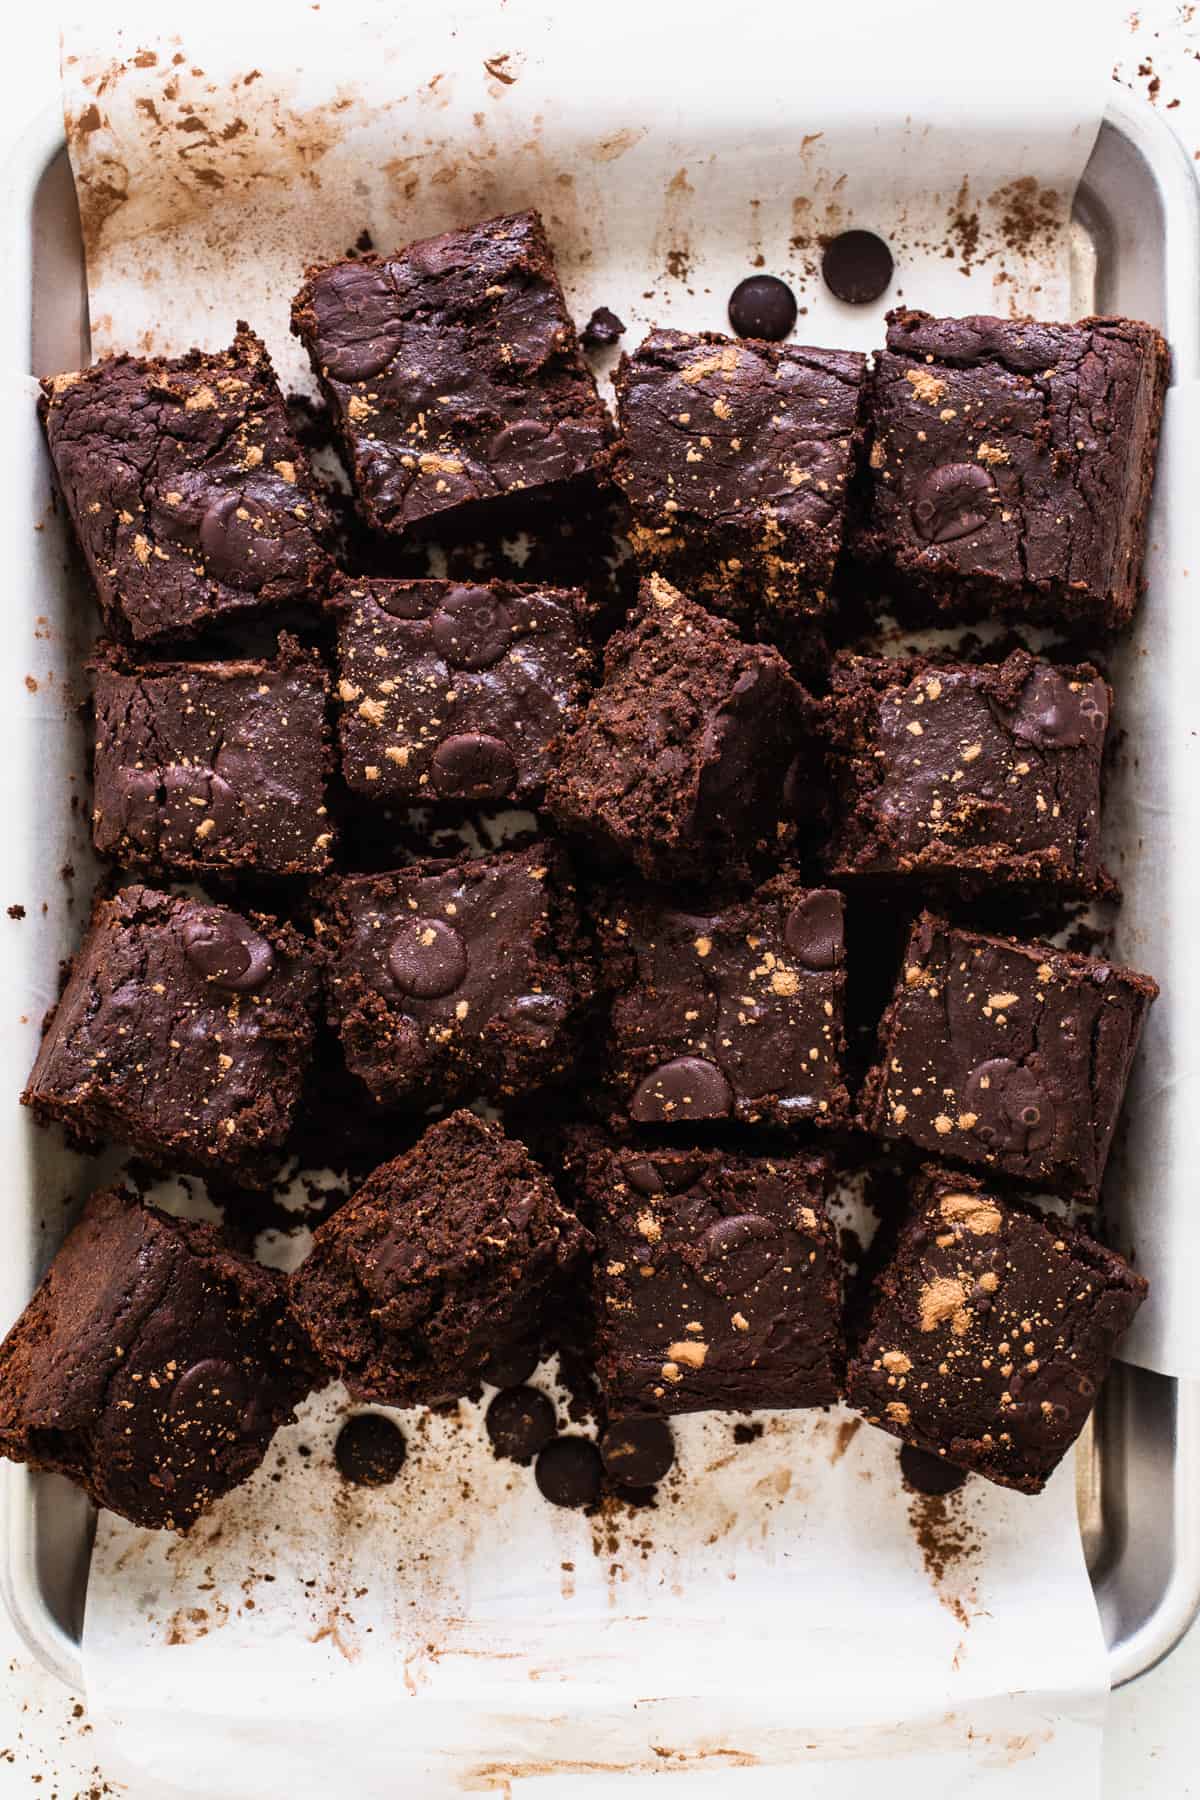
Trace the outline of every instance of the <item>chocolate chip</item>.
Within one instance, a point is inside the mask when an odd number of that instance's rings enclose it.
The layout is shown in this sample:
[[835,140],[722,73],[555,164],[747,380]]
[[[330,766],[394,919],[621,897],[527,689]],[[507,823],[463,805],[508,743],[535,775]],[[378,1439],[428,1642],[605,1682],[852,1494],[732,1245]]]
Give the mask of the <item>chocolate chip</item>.
[[975,464],[949,464],[932,470],[920,483],[910,509],[915,530],[925,542],[940,544],[966,537],[990,522],[995,489],[992,475]]
[[238,1367],[226,1360],[210,1358],[201,1360],[184,1371],[176,1381],[170,1395],[167,1411],[176,1419],[183,1419],[211,1433],[222,1435],[232,1430],[250,1428],[255,1410],[246,1377]]
[[657,1417],[635,1415],[610,1422],[600,1439],[600,1453],[609,1476],[625,1486],[638,1488],[651,1487],[665,1476],[675,1460],[674,1440],[669,1425]]
[[502,1389],[518,1387],[525,1383],[537,1367],[540,1360],[540,1347],[537,1341],[503,1347],[493,1352],[481,1370],[482,1378],[490,1384]]
[[779,278],[768,275],[755,275],[745,279],[737,285],[730,296],[728,312],[730,322],[739,337],[778,341],[784,339],[796,324],[797,302],[790,288]]
[[840,896],[832,892],[818,890],[809,895],[791,910],[784,924],[784,940],[787,947],[804,967],[817,971],[832,970],[841,963],[843,948],[843,909]]
[[395,356],[406,329],[406,321],[397,316],[395,291],[385,270],[355,264],[344,270],[332,270],[319,298],[324,374],[333,381],[349,383],[364,381],[382,373]]
[[237,914],[222,913],[198,917],[193,915],[184,922],[181,933],[183,952],[188,963],[208,982],[219,989],[237,993],[254,991],[263,985],[272,969],[275,956],[270,943]]
[[158,801],[158,773],[156,769],[125,767],[115,769],[112,781],[115,800],[115,809],[121,829],[136,842],[152,845],[159,826],[160,816]]
[[664,1192],[681,1192],[691,1186],[700,1175],[703,1165],[694,1159],[665,1156],[655,1160],[645,1155],[623,1159],[622,1166],[627,1181],[636,1191],[648,1195]]
[[603,1467],[599,1451],[592,1441],[577,1435],[558,1437],[541,1451],[535,1467],[535,1478],[539,1489],[547,1500],[558,1506],[573,1508],[585,1508],[594,1505],[601,1494]]
[[568,1011],[567,1002],[559,996],[548,994],[531,994],[516,996],[504,1006],[502,1015],[509,1027],[520,1036],[536,1044],[547,1045],[565,1021]]
[[485,1417],[486,1429],[496,1455],[526,1465],[552,1440],[558,1427],[554,1405],[544,1393],[529,1386],[514,1386],[501,1391],[491,1401]]
[[442,920],[414,915],[399,919],[387,955],[389,973],[400,991],[422,999],[437,998],[453,992],[465,978],[468,967],[468,953],[462,938],[454,928]]
[[770,1220],[759,1214],[747,1213],[722,1217],[709,1226],[701,1240],[701,1253],[705,1261],[712,1261],[732,1255],[754,1241],[773,1240],[779,1235],[779,1227]]
[[1028,1154],[1042,1151],[1052,1140],[1056,1111],[1049,1096],[1030,1068],[1004,1057],[982,1062],[970,1073],[965,1088],[965,1109],[977,1117],[971,1131],[987,1148]]
[[1077,748],[1102,736],[1107,724],[1108,708],[1104,684],[1099,681],[1089,682],[1085,688],[1075,691],[1057,670],[1043,666],[1034,671],[1026,683],[1011,721],[1012,734],[1018,741],[1040,749]]
[[639,1123],[711,1119],[729,1116],[733,1103],[732,1089],[722,1071],[712,1062],[696,1057],[682,1057],[659,1066],[639,1084],[629,1105],[630,1117]]
[[448,737],[439,744],[431,760],[431,774],[433,785],[442,797],[466,800],[503,799],[509,794],[516,782],[516,765],[511,751],[499,738],[486,734],[467,733]]
[[209,572],[236,589],[255,592],[280,568],[282,561],[278,515],[249,496],[234,491],[224,493],[207,507],[201,519],[199,530],[200,549]]
[[905,1443],[899,1450],[899,1461],[902,1474],[908,1485],[920,1493],[933,1496],[942,1496],[958,1490],[967,1480],[967,1472],[948,1462],[942,1457],[927,1452]]
[[616,314],[606,307],[596,307],[585,325],[581,334],[582,343],[589,348],[607,347],[616,344],[627,328]]
[[494,665],[511,646],[513,635],[513,621],[508,607],[485,587],[456,587],[449,592],[430,621],[431,637],[439,653],[450,666],[475,671]]
[[361,1486],[383,1486],[394,1480],[400,1472],[406,1459],[406,1441],[400,1429],[382,1413],[366,1412],[352,1416],[342,1427],[335,1442],[334,1455],[339,1471],[346,1480]]
[[890,285],[894,270],[893,257],[886,243],[873,232],[857,229],[840,233],[826,245],[822,259],[822,273],[824,280],[836,297],[850,304],[866,304],[878,299]]
[[520,419],[498,431],[488,445],[488,461],[494,470],[504,466],[527,479],[539,480],[550,476],[564,460],[564,449],[560,437],[545,423],[532,419]]

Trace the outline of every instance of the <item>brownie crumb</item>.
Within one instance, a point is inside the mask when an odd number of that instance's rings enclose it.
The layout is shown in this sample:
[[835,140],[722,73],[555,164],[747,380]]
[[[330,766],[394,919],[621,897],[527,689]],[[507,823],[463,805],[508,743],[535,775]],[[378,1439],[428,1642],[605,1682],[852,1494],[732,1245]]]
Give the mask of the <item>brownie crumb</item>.
[[17,902],[7,908],[7,912],[10,919],[17,920],[23,919],[26,915],[26,908]]

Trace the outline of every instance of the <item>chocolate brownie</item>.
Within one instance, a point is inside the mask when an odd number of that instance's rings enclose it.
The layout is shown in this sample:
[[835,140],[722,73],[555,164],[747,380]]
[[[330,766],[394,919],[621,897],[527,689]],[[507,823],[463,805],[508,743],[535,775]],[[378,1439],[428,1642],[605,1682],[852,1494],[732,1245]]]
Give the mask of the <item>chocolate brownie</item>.
[[714,1150],[623,1147],[598,1150],[588,1161],[584,1183],[596,1218],[595,1291],[598,1339],[597,1370],[610,1410],[665,1412],[827,1406],[838,1398],[844,1357],[840,1318],[841,1264],[837,1233],[825,1210],[829,1165],[820,1156],[757,1157]]
[[313,1037],[318,978],[302,934],[290,925],[134,885],[96,904],[87,936],[72,962],[66,987],[48,1025],[22,1101],[44,1119],[60,1120],[85,1143],[107,1138],[129,1144],[157,1163],[262,1186],[271,1178],[301,1087]]
[[878,356],[869,387],[872,487],[856,550],[882,584],[920,616],[962,617],[1000,612],[1019,619],[1114,629],[1129,624],[1140,592],[1146,521],[1169,365],[1168,346],[1152,327],[1119,318],[1087,318],[1072,326],[986,317],[942,319],[902,308],[889,314],[887,349]]
[[386,260],[370,255],[307,270],[306,284],[292,304],[292,328],[308,350],[350,472],[358,504],[369,526],[394,533],[463,505],[554,486],[593,474],[606,452],[607,418],[571,323],[539,214],[525,210],[410,245]]
[[879,1027],[880,1061],[868,1076],[862,1099],[863,1125],[880,1137],[906,1140],[953,1159],[989,1165],[999,1172],[1087,1202],[1095,1202],[1146,1012],[1159,991],[1150,977],[1096,958],[958,929],[925,912],[913,926],[896,991]]
[[241,322],[230,350],[211,354],[194,351],[179,359],[118,357],[44,381],[40,406],[51,454],[68,510],[92,575],[105,625],[111,636],[144,645],[191,637],[215,623],[317,601],[329,564],[321,543],[329,522],[304,453],[291,429],[266,348]]
[[346,877],[329,885],[317,927],[330,955],[326,985],[331,1021],[340,1036],[348,1066],[381,1104],[452,1097],[512,1096],[564,1072],[571,1059],[580,1008],[591,992],[591,970],[579,931],[573,888],[562,853],[546,842],[524,848],[454,861],[425,861],[392,873]]
[[1054,1217],[1041,1215],[996,1196],[979,1179],[931,1166],[916,1181],[913,1210],[877,1283],[865,1336],[849,1364],[847,1400],[877,1426],[951,1463],[1027,1493],[1037,1493],[1081,1431],[1117,1346],[1147,1293],[1147,1283],[1116,1254]]
[[97,849],[130,864],[184,872],[234,868],[269,875],[320,874],[330,865],[333,835],[324,798],[329,752],[326,718],[328,683],[321,660],[284,633],[276,661],[135,664],[119,652],[104,655],[96,667],[93,836]]
[[603,680],[563,748],[547,788],[547,808],[560,827],[633,864],[650,879],[704,878],[724,862],[727,874],[745,850],[776,848],[786,831],[785,776],[807,720],[807,696],[776,649],[741,642],[729,622],[712,616],[655,575],[642,584],[639,607],[606,647]]
[[587,1235],[522,1145],[471,1113],[461,1110],[431,1126],[414,1147],[375,1171],[353,1198],[315,1232],[310,1253],[291,1279],[291,1307],[324,1362],[356,1399],[400,1406],[438,1403],[479,1392],[482,1369],[494,1346],[536,1334],[547,1293],[587,1243]]
[[1060,668],[1018,650],[996,666],[908,658],[900,660],[845,655],[836,659],[827,714],[832,771],[840,802],[826,866],[835,880],[855,876],[914,876],[966,895],[1001,883],[1033,885],[1064,894],[1091,895],[1104,883],[1100,857],[1101,762],[1110,707],[1110,689],[1090,665]]
[[335,587],[334,608],[337,615],[339,734],[343,776],[350,790],[381,802],[456,801],[537,801],[544,788],[559,736],[580,710],[594,658],[583,632],[583,595],[577,591],[519,586],[505,582],[471,585],[435,580],[341,579]]
[[231,1250],[213,1225],[176,1219],[115,1188],[94,1194],[24,1311],[0,1347],[0,1455],[66,1475],[85,1489],[93,1501],[144,1527],[180,1530],[257,1469],[277,1428],[287,1423],[318,1372],[309,1350],[287,1317],[283,1276]]
[[630,1118],[638,1124],[674,1124],[731,1117],[748,1124],[836,1123],[849,1107],[841,1070],[845,981],[842,896],[834,890],[809,890],[797,874],[785,871],[744,900],[687,907],[680,895],[655,889],[611,890],[594,904],[603,984],[612,995],[607,1074]]
[[861,444],[860,407],[867,359],[860,354],[657,329],[619,365],[615,378],[620,432],[612,469],[633,510],[631,541],[641,564],[678,582],[718,610],[813,615],[827,610],[846,519],[847,491]]

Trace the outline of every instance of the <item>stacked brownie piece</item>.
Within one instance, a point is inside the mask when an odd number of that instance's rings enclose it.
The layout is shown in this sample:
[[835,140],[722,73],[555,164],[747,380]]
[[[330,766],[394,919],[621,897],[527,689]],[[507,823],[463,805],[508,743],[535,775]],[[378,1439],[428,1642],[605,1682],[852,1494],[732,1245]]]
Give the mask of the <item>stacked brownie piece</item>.
[[[979,902],[1053,911],[1116,891],[1100,857],[1104,755],[1115,696],[1096,661],[1014,643],[886,654],[847,623],[892,607],[952,627],[992,614],[1074,635],[1123,630],[1134,614],[1167,353],[1153,329],[1114,318],[1063,325],[894,313],[879,356],[655,329],[618,364],[611,422],[570,319],[540,218],[523,211],[403,248],[310,269],[292,310],[345,465],[357,521],[339,539],[258,337],[241,324],[227,353],[110,361],[44,383],[46,441],[95,585],[105,634],[94,655],[94,839],[111,865],[22,1099],[85,1146],[113,1140],[160,1169],[205,1175],[233,1218],[242,1192],[276,1181],[323,1082],[344,1106],[338,1136],[387,1146],[287,1281],[228,1247],[216,1229],[169,1219],[118,1187],[96,1194],[0,1352],[0,1452],[62,1472],[138,1523],[181,1527],[251,1471],[309,1386],[336,1376],[359,1403],[441,1406],[499,1384],[488,1435],[560,1505],[654,1483],[671,1464],[670,1415],[850,1403],[907,1443],[1032,1493],[1075,1438],[1146,1284],[1116,1255],[1038,1205],[1049,1194],[1094,1207],[1154,982],[1103,959],[977,928]],[[623,620],[604,618],[585,556],[561,580],[514,579],[511,557],[486,551],[551,509],[565,522],[606,494],[624,506],[640,587]],[[879,1141],[909,1169],[910,1204],[849,1343],[833,1188]],[[856,1081],[847,1022],[865,937],[910,928],[866,1081]],[[557,1437],[553,1403],[524,1384],[548,1343],[594,1368],[604,1432]],[[521,807],[507,842],[495,814]]]

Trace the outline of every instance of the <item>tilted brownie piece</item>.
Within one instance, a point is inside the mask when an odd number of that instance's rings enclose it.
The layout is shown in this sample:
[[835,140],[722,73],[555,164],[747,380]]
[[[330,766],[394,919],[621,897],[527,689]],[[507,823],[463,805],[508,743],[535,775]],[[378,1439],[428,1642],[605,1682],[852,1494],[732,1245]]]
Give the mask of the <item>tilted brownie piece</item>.
[[472,585],[436,580],[342,579],[336,584],[333,604],[337,619],[339,735],[343,776],[350,790],[382,802],[511,801],[526,803],[539,799],[553,763],[556,742],[580,709],[595,659],[583,633],[583,596],[579,591],[519,586],[505,582]]
[[94,580],[105,627],[113,637],[146,645],[194,636],[204,628],[289,604],[314,604],[330,564],[321,543],[329,522],[304,454],[293,434],[266,348],[241,322],[228,352],[192,352],[179,359],[114,358],[43,381],[42,414],[51,454],[72,522]]
[[619,364],[615,379],[620,433],[612,470],[633,511],[632,543],[640,562],[688,588],[717,610],[754,614],[757,606],[774,615],[814,615],[826,611],[846,520],[847,491],[862,441],[860,415],[866,360],[861,354],[658,329]]
[[840,1316],[841,1262],[837,1232],[824,1208],[830,1167],[820,1156],[755,1157],[718,1150],[666,1150],[628,1146],[601,1148],[589,1158],[583,1183],[595,1216],[596,1254],[597,1372],[611,1410],[675,1412],[828,1406],[838,1398],[844,1361]]
[[997,883],[1029,884],[1086,896],[1104,884],[1100,853],[1101,763],[1111,701],[1108,686],[1090,665],[1059,668],[1017,650],[996,666],[841,655],[835,662],[827,717],[832,769],[841,804],[826,867],[837,880],[858,875],[915,876],[967,895]]
[[1087,318],[1074,325],[984,317],[942,319],[903,309],[890,313],[886,350],[877,357],[869,388],[873,478],[868,511],[854,546],[889,591],[907,599],[919,614],[955,617],[1001,612],[1015,618],[1114,629],[1128,624],[1139,597],[1146,522],[1169,365],[1168,347],[1153,327],[1119,318]]
[[656,575],[646,580],[628,628],[612,637],[605,651],[603,680],[561,752],[547,789],[547,809],[561,827],[632,863],[651,880],[710,876],[714,865],[751,848],[775,848],[785,831],[785,777],[807,718],[808,698],[773,647],[742,643],[729,623],[704,611]]
[[347,1064],[380,1103],[473,1095],[512,1096],[561,1074],[571,1059],[579,1010],[591,993],[591,971],[581,938],[569,871],[557,847],[540,841],[520,850],[452,861],[427,861],[387,874],[354,876],[330,883],[318,927],[331,955],[325,984],[331,1020],[341,1039]]
[[135,664],[118,652],[103,656],[96,668],[93,837],[98,851],[159,870],[243,869],[271,875],[319,874],[329,866],[333,835],[324,798],[329,759],[327,718],[328,683],[320,657],[283,633],[276,661]]
[[288,1422],[318,1373],[311,1351],[288,1317],[283,1276],[230,1249],[213,1225],[176,1219],[115,1188],[94,1194],[0,1349],[0,1455],[66,1475],[85,1489],[93,1501],[144,1527],[181,1530],[259,1467],[275,1430]]
[[470,1112],[459,1111],[431,1126],[414,1147],[376,1170],[352,1199],[315,1232],[311,1252],[291,1278],[291,1308],[322,1359],[357,1399],[401,1406],[438,1403],[478,1392],[483,1367],[495,1349],[536,1338],[546,1297],[587,1243],[587,1234],[521,1144]]
[[366,256],[311,269],[292,307],[292,329],[304,343],[329,406],[363,516],[376,529],[396,532],[454,508],[592,475],[604,454],[608,421],[570,320],[539,214],[526,210],[413,244],[387,259]]
[[844,1117],[849,1102],[841,1071],[845,982],[842,896],[834,890],[810,890],[790,871],[768,881],[746,900],[687,910],[678,895],[653,889],[611,890],[594,905],[603,984],[612,994],[607,1073],[631,1119],[640,1124],[675,1124],[732,1117],[748,1124],[834,1123]]
[[41,1118],[59,1120],[85,1142],[109,1138],[132,1146],[162,1166],[184,1167],[258,1186],[270,1180],[300,1091],[312,1043],[317,996],[316,970],[303,936],[288,924],[132,885],[95,905],[89,932],[72,963],[67,984],[49,1023],[23,1099]]
[[1082,1429],[1116,1348],[1147,1292],[1147,1283],[1121,1257],[1059,1220],[999,1199],[977,1178],[927,1166],[915,1184],[913,1210],[876,1285],[865,1337],[849,1363],[847,1399],[873,1423],[924,1450],[1006,1486],[1037,1494]]
[[1095,1202],[1145,1015],[1159,988],[1149,977],[1096,958],[956,929],[926,912],[914,924],[895,994],[879,1026],[880,1061],[868,1076],[862,1099],[863,1125],[883,1138],[904,1139],[944,1156],[987,1165],[1010,1176],[1089,1202]]

